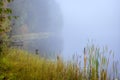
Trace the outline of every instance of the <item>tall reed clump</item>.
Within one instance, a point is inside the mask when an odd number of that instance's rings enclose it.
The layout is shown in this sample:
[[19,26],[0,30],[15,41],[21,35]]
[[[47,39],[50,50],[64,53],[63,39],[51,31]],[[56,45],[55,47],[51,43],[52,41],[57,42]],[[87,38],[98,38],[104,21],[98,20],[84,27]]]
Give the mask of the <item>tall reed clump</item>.
[[[99,47],[98,47],[94,45],[90,45],[84,48],[84,74],[87,74],[85,75],[86,79],[87,80],[109,80],[117,78],[118,80],[118,72],[116,72],[118,68],[116,67],[118,67],[117,64],[115,69],[114,66],[115,68],[114,53],[110,50],[109,52],[107,48],[108,47],[103,47],[102,51]],[[113,68],[113,69],[110,68],[111,64],[112,64]],[[111,72],[110,74],[110,70],[113,70],[112,74]],[[110,64],[109,62],[114,62],[112,63]],[[113,54],[113,58],[112,56]],[[114,74],[116,75],[113,75]]]

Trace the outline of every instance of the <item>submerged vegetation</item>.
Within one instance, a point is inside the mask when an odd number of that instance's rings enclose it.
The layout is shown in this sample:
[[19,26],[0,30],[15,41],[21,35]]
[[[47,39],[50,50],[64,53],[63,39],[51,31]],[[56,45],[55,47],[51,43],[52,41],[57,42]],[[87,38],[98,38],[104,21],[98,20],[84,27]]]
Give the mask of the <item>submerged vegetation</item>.
[[[117,72],[116,73],[117,66],[116,66],[114,61],[113,61],[112,66],[115,68],[113,68],[111,73],[109,73],[109,71],[108,67],[110,66],[109,61],[112,61],[109,57],[106,56],[107,49],[103,49],[103,51],[102,51],[98,48],[93,45],[91,46],[89,46],[84,49],[84,60],[77,60],[65,63],[58,55],[56,58],[56,60],[52,61],[54,60],[45,59],[39,56],[40,55],[31,54],[21,50],[17,49],[9,49],[6,51],[5,51],[7,54],[3,56],[1,56],[0,61],[0,80],[112,80],[116,78],[119,80],[119,76]],[[82,61],[84,61],[84,68],[82,67],[81,62]],[[111,50],[108,55],[112,55],[113,54]]]

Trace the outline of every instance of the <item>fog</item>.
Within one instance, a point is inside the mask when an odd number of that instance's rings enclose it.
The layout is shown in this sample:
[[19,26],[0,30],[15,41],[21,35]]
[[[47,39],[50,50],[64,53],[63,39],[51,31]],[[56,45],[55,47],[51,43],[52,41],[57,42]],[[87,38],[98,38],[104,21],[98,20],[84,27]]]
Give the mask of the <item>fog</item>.
[[87,40],[90,40],[92,44],[93,43],[101,48],[104,46],[108,46],[108,50],[109,49],[113,50],[116,55],[116,58],[119,58],[120,56],[119,54],[120,50],[120,31],[119,33],[120,27],[120,1],[118,0],[56,0],[59,4],[62,11],[64,22],[63,32],[64,48],[63,52],[64,58],[69,59],[70,59],[72,55],[76,53],[82,55],[83,55],[83,49],[87,44],[89,41]]
[[[116,58],[120,57],[119,53],[120,51],[119,46],[120,48],[120,31],[119,33],[120,27],[120,1],[118,0],[67,0],[23,0],[17,1],[17,0],[13,2],[16,4],[11,5],[14,15],[19,16],[19,17],[15,22],[15,30],[13,30],[13,35],[18,34],[23,35],[27,34],[27,36],[24,36],[25,41],[22,39],[24,42],[24,48],[29,51],[34,52],[37,48],[42,54],[46,54],[50,55],[53,53],[60,53],[62,57],[63,56],[65,60],[71,59],[72,55],[76,53],[80,54],[78,55],[83,55],[83,50],[89,41],[87,40],[90,40],[92,44],[93,43],[101,48],[104,46],[108,46],[109,49],[113,50],[116,54]],[[21,3],[23,4],[21,6],[20,2]]]
[[10,5],[13,11],[13,15],[18,17],[17,19],[13,21],[14,24],[12,32],[13,37],[12,37],[14,41],[20,42],[21,40],[23,43],[23,49],[33,53],[35,53],[35,51],[39,51],[37,52],[42,56],[48,57],[50,56],[55,57],[55,55],[59,53],[60,54],[63,49],[62,33],[63,23],[62,15],[61,10],[58,4],[55,0],[49,0],[51,1],[45,0],[16,0]]

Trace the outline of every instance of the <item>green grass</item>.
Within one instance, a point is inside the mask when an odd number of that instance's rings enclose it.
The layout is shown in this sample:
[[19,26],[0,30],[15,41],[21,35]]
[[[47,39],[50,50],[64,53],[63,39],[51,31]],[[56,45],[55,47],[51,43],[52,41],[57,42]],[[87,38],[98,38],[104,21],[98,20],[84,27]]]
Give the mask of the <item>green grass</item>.
[[[81,68],[81,65],[77,63],[79,62],[73,63],[72,61],[67,63],[67,64],[63,62],[61,58],[58,56],[55,61],[49,60],[50,59],[45,59],[37,55],[31,54],[21,50],[17,49],[9,49],[4,52],[5,53],[7,53],[3,56],[1,56],[0,61],[0,80],[110,80],[110,77],[108,73],[107,68],[108,67],[107,62],[109,58],[104,57],[102,52],[102,57],[100,57],[99,50],[100,49],[93,47],[95,46],[91,46],[86,48],[87,53],[83,56],[87,55],[86,60],[84,56],[84,67],[85,68]],[[115,77],[117,77],[116,75]],[[96,54],[93,54],[94,53]],[[98,60],[100,61],[97,61]]]

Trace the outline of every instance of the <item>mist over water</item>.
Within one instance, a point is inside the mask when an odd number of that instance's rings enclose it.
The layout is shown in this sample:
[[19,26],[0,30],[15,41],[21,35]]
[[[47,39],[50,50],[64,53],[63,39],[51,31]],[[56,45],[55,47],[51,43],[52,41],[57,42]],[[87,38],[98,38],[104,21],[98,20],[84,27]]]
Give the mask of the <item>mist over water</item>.
[[[120,1],[118,0],[97,0],[99,1],[93,0],[83,0],[85,1],[79,0],[19,0],[21,1],[15,0],[14,3],[16,4],[12,5],[14,15],[19,16],[20,16],[16,22],[15,27],[15,31],[14,29],[13,34],[16,34],[25,35],[23,40],[24,40],[24,48],[29,51],[33,52],[37,49],[38,49],[40,53],[45,54],[51,55],[53,53],[61,53],[65,60],[71,59],[74,53],[75,54],[76,53],[82,56],[83,56],[83,50],[89,41],[88,40],[92,41],[92,43],[93,43],[101,48],[104,46],[108,46],[108,49],[113,50],[116,55],[116,59],[120,57],[119,53],[120,51],[119,46],[120,48],[120,31],[119,33],[120,27],[120,5],[119,7]],[[21,3],[23,4],[21,6],[20,2]]]
[[106,46],[116,54],[116,58],[119,59],[120,55],[119,56],[120,48],[120,31],[119,33],[120,27],[120,1],[118,0],[81,0],[56,0],[59,4],[62,11],[64,22],[63,33],[64,47],[63,54],[65,59],[69,59],[73,57],[71,56],[76,53],[79,54],[83,56],[83,49],[87,44],[89,41],[87,40],[89,40],[93,43],[98,46],[102,49],[104,45],[105,46]]
[[[63,40],[61,33],[62,35],[63,21],[61,10],[58,4],[55,0],[19,0],[21,1],[15,0],[11,6],[11,7],[13,10],[13,14],[16,16],[18,16],[18,18],[15,22],[14,26],[14,30],[13,30],[12,34],[16,36],[14,37],[21,40],[24,42],[24,49],[29,51],[33,53],[35,53],[35,52],[37,49],[40,55],[49,57],[50,56],[55,55],[63,50],[63,43],[62,38]],[[18,38],[19,37],[21,38]]]

